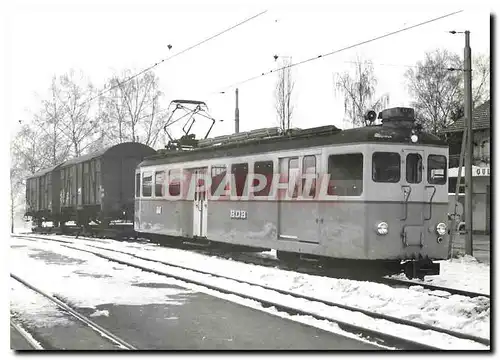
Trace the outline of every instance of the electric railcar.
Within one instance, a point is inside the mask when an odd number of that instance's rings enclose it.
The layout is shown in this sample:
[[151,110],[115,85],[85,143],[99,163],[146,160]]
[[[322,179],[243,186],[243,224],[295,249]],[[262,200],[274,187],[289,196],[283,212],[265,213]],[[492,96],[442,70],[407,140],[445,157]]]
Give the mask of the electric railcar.
[[199,141],[194,149],[187,151],[166,151],[144,160],[136,170],[135,230],[146,236],[164,236],[202,240],[265,249],[276,249],[278,258],[288,261],[301,256],[352,262],[356,266],[380,265],[394,274],[403,270],[411,277],[439,274],[439,264],[432,261],[447,258],[449,241],[447,225],[448,197],[447,171],[448,145],[436,136],[423,132],[415,123],[414,110],[410,108],[391,108],[378,113],[381,124],[346,130],[331,126],[281,133],[276,129],[265,129]]

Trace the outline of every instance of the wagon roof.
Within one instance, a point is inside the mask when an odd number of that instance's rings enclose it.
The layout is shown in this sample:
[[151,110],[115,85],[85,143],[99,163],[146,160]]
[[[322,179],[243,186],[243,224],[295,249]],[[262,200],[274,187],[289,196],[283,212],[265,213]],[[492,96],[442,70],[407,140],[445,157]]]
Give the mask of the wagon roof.
[[58,167],[62,165],[60,164],[53,166],[52,167],[43,169],[31,175],[26,179],[29,179],[39,177],[44,175],[54,170]]
[[175,163],[234,156],[241,156],[283,150],[288,150],[313,147],[324,145],[344,145],[356,143],[393,143],[415,145],[434,145],[447,147],[446,143],[437,136],[427,133],[420,133],[418,144],[410,143],[410,130],[403,128],[389,128],[379,125],[353,129],[341,130],[331,126],[300,130],[291,136],[286,135],[274,136],[262,139],[253,139],[215,146],[196,148],[192,150],[178,151],[158,151],[157,154],[146,158],[139,166],[146,166],[160,164]]
[[90,160],[95,158],[100,157],[105,153],[111,148],[114,146],[112,146],[84,155],[71,159],[61,164],[62,168],[70,165],[79,163]]
[[[110,150],[117,147],[130,146],[137,146],[150,148],[146,145],[138,142],[125,142],[110,146],[94,152],[75,158],[69,160],[61,164],[61,168],[87,161],[97,158],[101,157],[107,153]],[[150,150],[154,151],[153,149]]]
[[[133,142],[126,142],[124,143],[116,144],[102,149],[82,156],[71,159],[52,167],[44,169],[28,177],[28,179],[39,177],[44,175],[58,168],[63,168],[72,165],[87,161],[103,156],[107,152],[113,148],[120,146],[126,146],[132,144],[136,144],[139,146],[150,148],[148,146],[141,143]],[[151,151],[155,151],[152,148]]]

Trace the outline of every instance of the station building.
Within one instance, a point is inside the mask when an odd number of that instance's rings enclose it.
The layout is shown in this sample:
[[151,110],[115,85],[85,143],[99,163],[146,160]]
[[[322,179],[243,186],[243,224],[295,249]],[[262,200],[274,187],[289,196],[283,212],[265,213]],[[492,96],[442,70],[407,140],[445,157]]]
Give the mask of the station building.
[[[491,143],[491,134],[490,99],[474,109],[472,114],[473,118],[473,166],[472,173],[473,177],[472,184],[473,200],[472,198],[473,214],[473,232],[490,234],[491,214],[491,182],[490,178],[491,168],[491,153],[490,149]],[[465,119],[463,116],[443,131],[446,135],[450,144],[449,168],[448,172],[449,184],[450,214],[452,212],[454,194],[455,195],[463,133],[465,124]],[[461,185],[459,199],[460,203],[458,211],[463,217],[464,197],[465,189]],[[462,179],[461,183],[464,183],[465,168],[462,168],[461,175]]]

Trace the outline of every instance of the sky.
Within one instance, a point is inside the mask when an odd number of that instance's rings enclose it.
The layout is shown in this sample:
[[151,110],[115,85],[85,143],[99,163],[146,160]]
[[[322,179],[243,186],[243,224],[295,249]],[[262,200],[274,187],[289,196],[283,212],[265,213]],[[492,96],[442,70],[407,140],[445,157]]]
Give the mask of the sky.
[[[11,134],[19,128],[18,120],[29,121],[40,107],[40,100],[46,97],[52,76],[61,75],[72,69],[82,72],[101,90],[107,78],[128,68],[137,73],[163,59],[169,59],[153,69],[160,80],[160,88],[164,94],[162,105],[166,108],[172,99],[189,99],[206,101],[212,116],[219,120],[212,131],[212,136],[234,132],[235,87],[239,87],[240,131],[279,125],[275,110],[274,89],[277,77],[275,72],[244,83],[240,82],[277,68],[274,54],[284,58],[290,57],[293,63],[325,54],[413,25],[460,10],[464,12],[434,22],[294,67],[291,72],[295,82],[293,97],[294,112],[291,126],[302,128],[332,124],[345,128],[343,96],[334,90],[333,79],[335,73],[353,70],[352,60],[372,60],[378,82],[377,95],[389,94],[390,106],[409,106],[411,100],[405,87],[403,74],[429,51],[443,47],[463,56],[464,34],[450,35],[448,30],[471,31],[472,54],[489,54],[491,1],[475,1],[473,5],[458,1],[381,2],[355,1],[319,2],[279,1],[221,1],[204,3],[199,1],[96,1],[20,1],[11,3],[6,13],[4,25],[7,113]],[[265,10],[265,13],[172,59],[168,58]],[[199,137],[206,129],[206,122],[195,130]]]

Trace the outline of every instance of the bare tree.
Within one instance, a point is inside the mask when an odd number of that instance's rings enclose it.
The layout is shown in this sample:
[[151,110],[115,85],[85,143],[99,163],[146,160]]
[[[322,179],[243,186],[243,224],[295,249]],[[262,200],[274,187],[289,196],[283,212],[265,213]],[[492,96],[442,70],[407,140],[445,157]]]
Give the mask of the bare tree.
[[[62,132],[71,142],[73,149],[73,156],[77,157],[82,155],[85,151],[92,143],[98,130],[95,121],[92,120],[90,111],[93,103],[90,100],[94,94],[94,89],[91,83],[85,79],[81,72],[79,80],[75,78],[75,73],[72,69],[70,72],[60,77],[59,85],[59,89],[57,93],[58,99],[63,105],[64,113],[64,120],[62,123]],[[83,86],[76,82],[84,82]]]
[[463,64],[459,56],[446,50],[437,49],[431,52],[426,52],[424,61],[418,61],[415,69],[409,69],[405,74],[406,80],[410,95],[414,98],[411,106],[415,108],[417,118],[422,124],[425,130],[437,134],[450,123],[454,113],[456,114],[462,106],[463,98],[463,71],[452,71],[449,69],[463,69]]
[[334,73],[334,81],[335,89],[343,95],[344,99],[345,114],[351,123],[353,127],[366,125],[366,121],[364,117],[367,111],[372,110],[377,112],[388,105],[389,101],[389,95],[385,94],[376,99],[375,96],[376,92],[377,80],[374,74],[374,70],[372,62],[368,60],[363,61],[358,57],[354,65],[354,74],[348,71],[343,73]]
[[10,173],[10,208],[11,228],[11,232],[14,233],[14,227],[16,215],[19,206],[22,202],[22,198],[23,190],[25,185],[25,181],[23,176],[22,171],[16,164],[11,164]]
[[490,99],[490,56],[479,54],[473,58],[472,84],[473,90],[473,101],[474,105],[478,105],[489,99]]
[[21,169],[23,174],[33,174],[50,165],[49,161],[45,155],[44,148],[42,141],[42,134],[41,130],[29,125],[23,125],[15,137],[11,142],[11,159],[14,159],[19,169]]
[[15,215],[18,208],[24,201],[23,197],[25,185],[25,180],[28,176],[33,174],[50,165],[49,160],[45,157],[41,131],[35,127],[24,124],[16,135],[11,141],[10,151],[11,155],[10,180],[10,202],[11,224],[11,230],[13,230]]
[[94,152],[99,150],[122,142],[123,141],[117,141],[117,138],[115,130],[115,125],[111,116],[111,112],[109,108],[109,102],[107,102],[105,98],[101,96],[98,100],[97,105],[97,111],[95,115],[94,114],[95,135],[94,141],[87,147],[88,152]]
[[291,60],[283,60],[280,66],[282,69],[278,73],[278,79],[275,88],[275,106],[279,121],[280,127],[283,131],[287,131],[291,126],[294,107],[292,103],[292,94],[295,83],[292,76],[292,72],[290,67],[291,63]]
[[54,75],[52,79],[50,89],[51,99],[47,100],[42,100],[42,108],[39,113],[33,115],[32,127],[36,128],[36,131],[40,132],[40,146],[43,147],[43,157],[47,159],[49,165],[56,165],[64,161],[69,157],[71,144],[70,138],[64,134],[65,106],[60,100],[60,89],[57,83],[57,79]]
[[159,89],[159,81],[156,75],[151,71],[137,77],[131,79],[132,71],[126,70],[119,76],[113,76],[108,82],[109,92],[103,96],[103,106],[116,135],[116,142],[135,141],[140,141],[145,144],[151,146],[155,145],[167,114],[162,108],[159,101],[163,93]]

